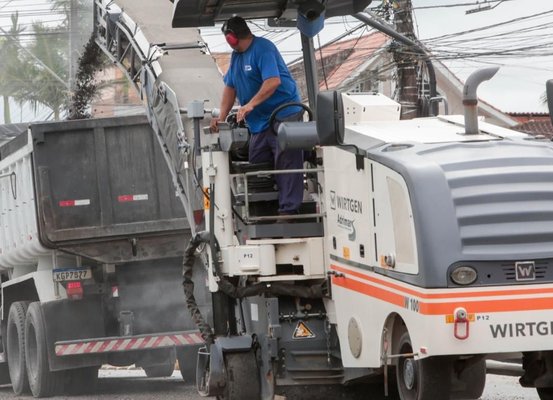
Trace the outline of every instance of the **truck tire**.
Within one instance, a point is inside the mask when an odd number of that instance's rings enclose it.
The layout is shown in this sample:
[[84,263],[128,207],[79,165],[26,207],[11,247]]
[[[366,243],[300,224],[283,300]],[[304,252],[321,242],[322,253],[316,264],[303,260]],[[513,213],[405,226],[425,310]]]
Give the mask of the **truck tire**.
[[147,367],[143,367],[147,377],[151,378],[168,377],[172,375],[175,369],[175,365],[174,362],[171,366],[171,364],[157,365]]
[[7,325],[7,355],[9,374],[13,390],[16,395],[20,395],[24,393],[29,393],[29,384],[26,369],[25,344],[25,323],[26,313],[30,302],[22,301],[11,303],[9,311]]
[[[450,359],[443,357],[431,357],[420,360],[416,360],[412,357],[400,357],[397,359],[396,372],[396,380],[400,400],[450,399],[452,368],[452,363]],[[413,350],[409,334],[405,328],[398,340],[395,354],[406,354],[413,353]]]
[[86,367],[68,370],[65,371],[65,378],[64,393],[70,395],[94,394],[97,390],[98,384],[98,374],[99,366],[93,366],[91,367]]
[[179,370],[181,374],[183,380],[187,383],[196,383],[196,377],[197,355],[199,348],[198,346],[185,346],[187,347],[177,348],[177,358]]
[[255,354],[252,350],[248,352],[234,353],[226,353],[225,358],[226,385],[224,394],[221,400],[232,400],[261,399],[261,391],[259,371]]
[[484,391],[486,382],[486,362],[484,358],[476,363],[464,369],[458,378],[463,382],[466,389],[460,392],[454,392],[452,397],[453,399],[474,400],[479,399]]
[[545,388],[538,388],[536,389],[540,400],[553,400],[553,388],[549,387]]
[[148,366],[144,366],[143,368],[148,378],[168,377],[172,375],[175,369],[176,357],[176,351],[171,351],[168,358],[165,363]]
[[65,371],[51,372],[49,368],[46,339],[46,333],[43,316],[42,308],[39,302],[34,302],[29,305],[26,318],[25,327],[25,335],[26,339],[25,346],[25,353],[27,364],[27,373],[29,381],[29,386],[34,397],[46,397],[61,393],[63,389]]

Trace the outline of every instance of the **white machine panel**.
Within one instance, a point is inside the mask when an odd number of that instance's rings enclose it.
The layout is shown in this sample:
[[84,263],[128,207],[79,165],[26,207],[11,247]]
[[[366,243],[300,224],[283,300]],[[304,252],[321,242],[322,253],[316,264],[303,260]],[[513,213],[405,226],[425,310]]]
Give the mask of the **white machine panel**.
[[414,274],[419,272],[416,238],[413,217],[408,189],[401,175],[394,171],[382,165],[373,163],[375,196],[376,236],[378,244],[377,257],[381,268],[391,268],[399,272]]
[[221,249],[224,265],[223,270],[231,276],[239,275],[273,275],[276,273],[275,250],[273,245],[266,244],[264,245],[253,245],[233,246]]
[[400,114],[401,108],[400,104],[385,96],[377,93],[343,93],[342,97],[344,109],[345,121],[346,125],[370,121],[396,121],[400,119]]
[[[373,203],[372,180],[370,164],[365,159],[365,168],[358,170],[356,166],[355,154],[335,147],[324,147],[324,161],[332,160],[325,164],[325,186],[324,190],[325,196],[324,208],[327,215],[325,230],[328,234],[326,238],[330,255],[336,257],[355,262],[372,265],[376,264]],[[326,165],[338,166],[326,169]]]
[[308,277],[321,277],[325,275],[324,264],[324,257],[323,238],[297,238],[277,239],[253,240],[246,242],[253,246],[258,245],[263,246],[270,245],[274,246],[275,252],[274,258],[276,265],[288,265],[301,266],[303,270],[303,276]]

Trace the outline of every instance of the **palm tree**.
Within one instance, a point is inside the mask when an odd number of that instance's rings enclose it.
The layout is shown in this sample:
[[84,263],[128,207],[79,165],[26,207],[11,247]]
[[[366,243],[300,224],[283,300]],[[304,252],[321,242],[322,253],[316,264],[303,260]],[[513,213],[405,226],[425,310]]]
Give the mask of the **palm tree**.
[[50,0],[52,11],[63,16],[64,18],[60,25],[66,28],[68,33],[67,40],[69,55],[68,59],[69,63],[70,78],[73,79],[77,69],[77,59],[82,56],[82,53],[89,37],[92,32],[93,23],[92,22],[92,6],[90,0]]
[[11,123],[11,119],[10,98],[20,99],[21,95],[21,79],[25,79],[21,72],[21,61],[19,57],[18,42],[19,44],[19,35],[25,30],[19,24],[17,12],[11,15],[11,20],[12,24],[10,29],[7,34],[0,43],[0,58],[2,61],[0,64],[0,94],[3,98],[4,123]]
[[35,33],[35,39],[28,48],[28,53],[24,56],[31,69],[29,84],[33,91],[27,93],[28,97],[26,99],[34,105],[41,104],[53,110],[55,120],[59,120],[61,108],[65,104],[68,94],[67,82],[68,78],[67,41],[65,35],[65,29],[61,27],[50,28],[41,23],[36,23],[32,25]]
[[17,12],[12,15],[12,26],[9,32],[5,32],[5,38],[0,44],[0,94],[3,98],[4,110],[4,123],[10,123],[10,98],[15,100],[20,104],[28,103],[36,110],[40,104],[51,108],[55,119],[59,119],[61,108],[67,96],[67,39],[65,35],[66,29],[62,27],[50,28],[41,23],[33,23],[34,39],[30,45],[24,45],[18,40],[24,29],[18,24],[18,16]]
[[[56,28],[40,23],[33,24],[33,41],[26,46],[19,42],[19,36],[23,31],[18,22],[18,13],[12,14],[12,26],[9,33],[4,31],[5,38],[0,40],[0,97],[3,97],[4,109],[4,122],[10,123],[10,99],[16,100],[19,104],[28,103],[36,110],[40,106],[45,106],[52,109],[55,120],[60,119],[60,113],[70,95],[68,87],[70,69],[70,51],[74,55],[79,52],[79,44],[68,36],[70,25],[70,16],[76,16],[71,11],[79,10],[90,8],[86,0],[51,0],[53,11],[66,17]],[[79,20],[73,20],[72,25],[82,27]],[[83,19],[87,15],[78,15]],[[70,49],[70,42],[74,48]]]

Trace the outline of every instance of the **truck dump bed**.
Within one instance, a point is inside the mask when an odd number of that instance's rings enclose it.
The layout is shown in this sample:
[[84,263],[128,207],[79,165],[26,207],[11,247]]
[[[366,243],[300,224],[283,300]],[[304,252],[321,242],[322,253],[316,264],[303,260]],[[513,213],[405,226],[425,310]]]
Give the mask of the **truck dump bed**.
[[[5,192],[14,192],[7,179],[2,179],[3,196],[12,205],[2,207],[2,219],[11,218],[10,223],[2,223],[2,234],[0,242],[0,265],[10,268],[14,264],[32,264],[34,258],[51,249],[58,249],[107,263],[113,263],[179,256],[183,253],[185,237],[189,231],[184,215],[183,207],[176,197],[170,175],[160,148],[145,116],[125,117],[36,124],[30,126],[30,135],[23,134],[0,148],[0,167],[4,174],[15,173],[16,192],[9,196]],[[23,209],[26,215],[36,209],[36,219],[25,215],[26,221],[21,245],[13,246],[10,238],[22,236],[21,226],[13,217]],[[18,252],[17,261],[3,262],[3,257],[10,261],[9,252]],[[39,244],[32,236],[36,232]],[[22,151],[25,147],[31,151]]]

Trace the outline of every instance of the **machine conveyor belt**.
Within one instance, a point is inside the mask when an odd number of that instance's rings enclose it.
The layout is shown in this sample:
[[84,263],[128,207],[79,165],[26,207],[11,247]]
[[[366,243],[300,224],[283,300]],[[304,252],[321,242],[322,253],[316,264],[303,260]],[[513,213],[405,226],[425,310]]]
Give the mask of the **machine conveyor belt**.
[[[223,85],[220,73],[212,56],[203,52],[199,49],[179,49],[167,51],[159,60],[162,70],[160,77],[177,95],[177,99],[181,107],[186,107],[191,100],[209,100],[209,107],[218,107]],[[150,44],[161,45],[166,44],[175,45],[201,42],[202,39],[197,28],[172,28],[171,25],[173,4],[167,0],[160,1],[142,0],[116,0],[115,3],[140,27]]]
[[[195,121],[180,113],[193,101],[206,103],[206,108],[219,107],[223,86],[222,78],[213,57],[207,52],[197,28],[172,29],[171,25],[172,5],[170,1],[130,0],[95,0],[95,40],[101,48],[126,74],[141,94],[149,121],[157,137],[173,179],[176,192],[184,207],[192,232],[196,231],[196,213],[203,209],[203,193],[196,180],[199,172],[193,168],[202,164],[194,158],[200,135],[193,134],[210,122],[208,117],[201,122]],[[194,107],[195,116],[204,117],[196,103]]]

